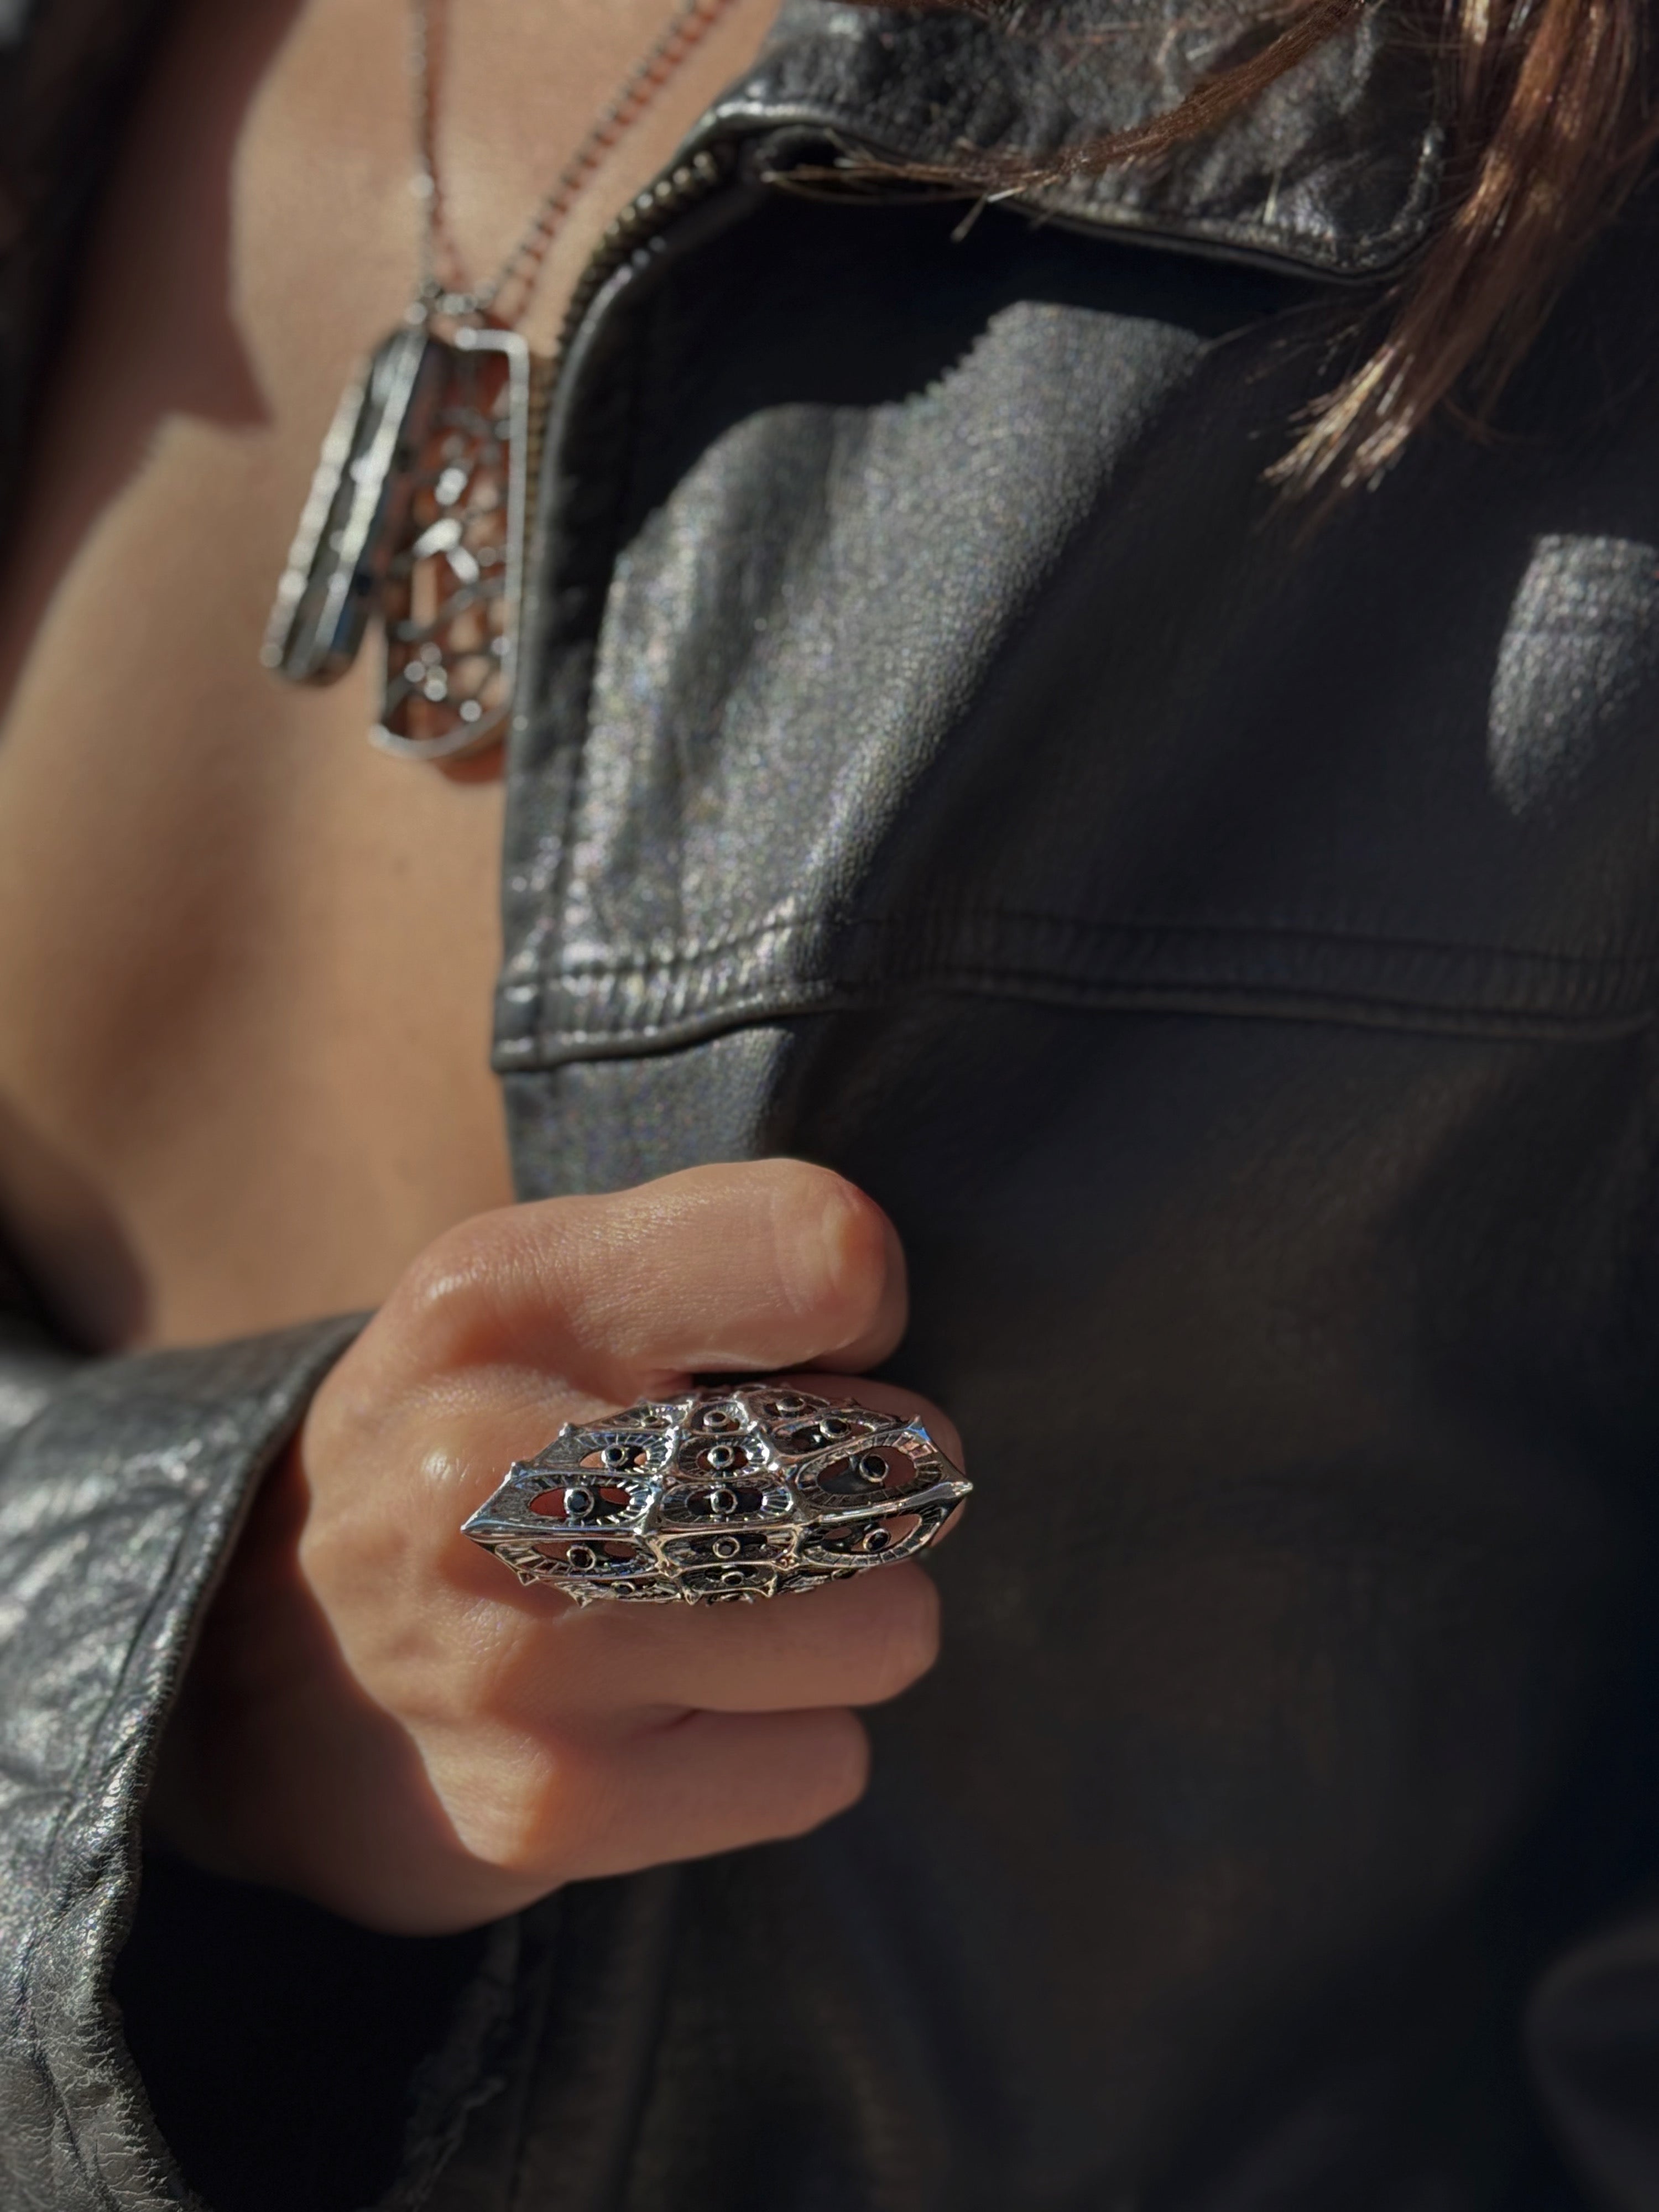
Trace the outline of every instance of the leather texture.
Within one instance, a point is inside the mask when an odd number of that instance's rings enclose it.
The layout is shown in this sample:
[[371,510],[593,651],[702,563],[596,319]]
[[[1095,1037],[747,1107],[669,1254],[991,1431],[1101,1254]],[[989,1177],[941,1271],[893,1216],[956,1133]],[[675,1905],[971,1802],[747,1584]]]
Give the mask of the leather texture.
[[39,1362],[24,1370],[38,1404],[0,1447],[0,1955],[5,1995],[0,2065],[4,2202],[32,2211],[178,2204],[184,2194],[118,2035],[108,1985],[131,1917],[139,1850],[136,1820],[160,1724],[188,1653],[193,1621],[234,1536],[244,1503],[357,1324],[331,1322],[250,1343],[64,1365],[47,1395]]
[[[1398,258],[1433,204],[1438,131],[1422,46],[1376,11],[1317,70],[1177,168],[978,212],[836,185],[848,146],[948,161],[957,141],[1048,149],[1162,105],[1240,30],[1182,9],[1074,9],[1051,56],[1033,10],[1013,26],[792,0],[770,52],[702,126],[728,180],[617,270],[576,337],[550,422],[506,850],[496,1049],[523,1195],[609,1188],[692,1162],[789,1151],[840,1167],[890,1208],[911,1256],[915,1322],[892,1371],[952,1407],[979,1493],[938,1566],[948,1627],[939,1669],[875,1721],[875,1780],[856,1811],[801,1842],[570,1891],[491,1933],[404,2103],[349,2069],[285,2067],[260,2018],[398,2021],[409,1972],[316,1915],[285,1969],[259,1903],[149,1883],[121,1987],[167,2145],[121,2060],[104,1993],[132,1890],[145,1754],[246,1490],[337,1336],[84,1369],[20,1352],[8,1452],[8,1808],[5,2202],[100,2209],[181,2202],[210,2169],[205,2091],[157,2029],[169,1959],[213,2019],[215,2099],[261,2100],[266,2160],[215,2176],[216,2212],[425,2205],[444,2212],[1627,2212],[1659,2203],[1659,1656],[1653,1620],[1659,873],[1659,424],[1637,395],[1653,353],[1646,200],[1588,266],[1511,394],[1499,440],[1430,435],[1377,489],[1310,534],[1261,483],[1340,342],[1346,285]],[[356,2125],[392,2144],[375,2179],[295,2181],[280,2151]]]
[[[1051,0],[1042,7],[903,10],[788,0],[759,64],[710,111],[707,135],[790,127],[822,135],[830,148],[952,168],[964,149],[1059,165],[1105,135],[1176,106],[1202,75],[1240,61],[1264,43],[1262,11],[1234,0],[1146,12],[1122,0]],[[1431,44],[1410,30],[1395,0],[1365,9],[1302,68],[1225,126],[1168,160],[1060,178],[1035,197],[1050,215],[1213,252],[1234,251],[1348,280],[1370,276],[1400,262],[1423,237],[1434,213],[1445,148],[1441,91]]]

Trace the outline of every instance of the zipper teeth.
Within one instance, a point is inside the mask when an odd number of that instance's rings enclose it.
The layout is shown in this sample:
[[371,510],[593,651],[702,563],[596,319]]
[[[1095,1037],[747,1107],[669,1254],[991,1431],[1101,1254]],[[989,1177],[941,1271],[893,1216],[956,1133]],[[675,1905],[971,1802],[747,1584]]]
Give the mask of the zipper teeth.
[[525,459],[524,544],[529,549],[538,529],[542,467],[554,396],[568,349],[597,296],[611,276],[671,221],[717,191],[736,170],[738,156],[737,147],[728,143],[697,151],[657,178],[615,216],[599,239],[571,295],[550,354],[532,359]]
[[737,149],[730,144],[700,150],[657,179],[617,214],[599,239],[572,294],[562,323],[552,358],[560,362],[601,289],[617,270],[672,220],[714,192],[736,167]]

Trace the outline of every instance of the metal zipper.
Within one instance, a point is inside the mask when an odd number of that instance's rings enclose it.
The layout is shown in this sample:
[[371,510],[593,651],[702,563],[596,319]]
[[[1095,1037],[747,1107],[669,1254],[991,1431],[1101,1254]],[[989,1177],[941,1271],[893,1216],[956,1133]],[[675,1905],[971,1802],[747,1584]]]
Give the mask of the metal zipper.
[[561,374],[580,326],[610,278],[676,219],[712,195],[734,174],[738,157],[737,146],[728,142],[700,149],[659,176],[615,216],[599,239],[573,289],[550,354],[532,359],[526,459],[527,501],[525,530],[526,548],[535,533],[544,447]]
[[[662,173],[617,213],[602,234],[573,290],[549,355],[532,357],[526,453],[523,559],[526,574],[520,620],[530,599],[529,574],[541,526],[541,484],[547,441],[563,373],[580,330],[608,282],[669,225],[719,191],[736,173],[740,153],[735,143],[724,141],[691,153]],[[526,726],[530,655],[518,653],[509,730],[515,732]]]
[[673,221],[711,195],[734,173],[738,161],[738,148],[729,141],[699,150],[659,177],[617,214],[601,236],[572,292],[552,353],[547,383],[549,398],[560,364],[596,298],[611,276]]

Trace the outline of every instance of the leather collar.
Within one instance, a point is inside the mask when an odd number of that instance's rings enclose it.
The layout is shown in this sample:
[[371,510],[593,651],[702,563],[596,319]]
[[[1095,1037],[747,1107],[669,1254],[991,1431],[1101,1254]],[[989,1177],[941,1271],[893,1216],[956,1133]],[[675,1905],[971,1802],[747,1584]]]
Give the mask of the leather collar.
[[[1261,9],[1237,0],[1063,0],[984,15],[933,9],[874,9],[829,0],[789,0],[756,67],[716,105],[700,135],[792,126],[895,159],[957,166],[964,147],[1041,159],[1174,106],[1200,76],[1240,57],[1263,33]],[[1445,137],[1439,72],[1428,41],[1407,22],[1398,0],[1370,0],[1352,22],[1220,131],[1171,160],[1119,168],[1031,195],[1051,216],[1215,255],[1274,263],[1337,281],[1369,280],[1397,266],[1425,237],[1437,201]]]

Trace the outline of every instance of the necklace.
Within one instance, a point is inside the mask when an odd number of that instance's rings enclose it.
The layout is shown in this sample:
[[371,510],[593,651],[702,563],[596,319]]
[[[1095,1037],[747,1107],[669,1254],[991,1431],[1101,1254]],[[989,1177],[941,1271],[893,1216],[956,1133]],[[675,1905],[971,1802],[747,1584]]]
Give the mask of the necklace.
[[422,207],[418,287],[403,322],[378,345],[343,392],[321,452],[269,621],[260,659],[275,674],[300,684],[333,683],[354,664],[371,621],[378,617],[386,647],[380,710],[370,742],[401,757],[425,761],[458,758],[498,744],[507,728],[516,678],[526,544],[539,433],[554,363],[534,357],[520,331],[549,250],[600,167],[737,0],[687,0],[634,67],[552,183],[498,270],[482,286],[467,287],[447,227],[437,149],[433,0],[411,0],[411,70],[416,161],[413,185]]

